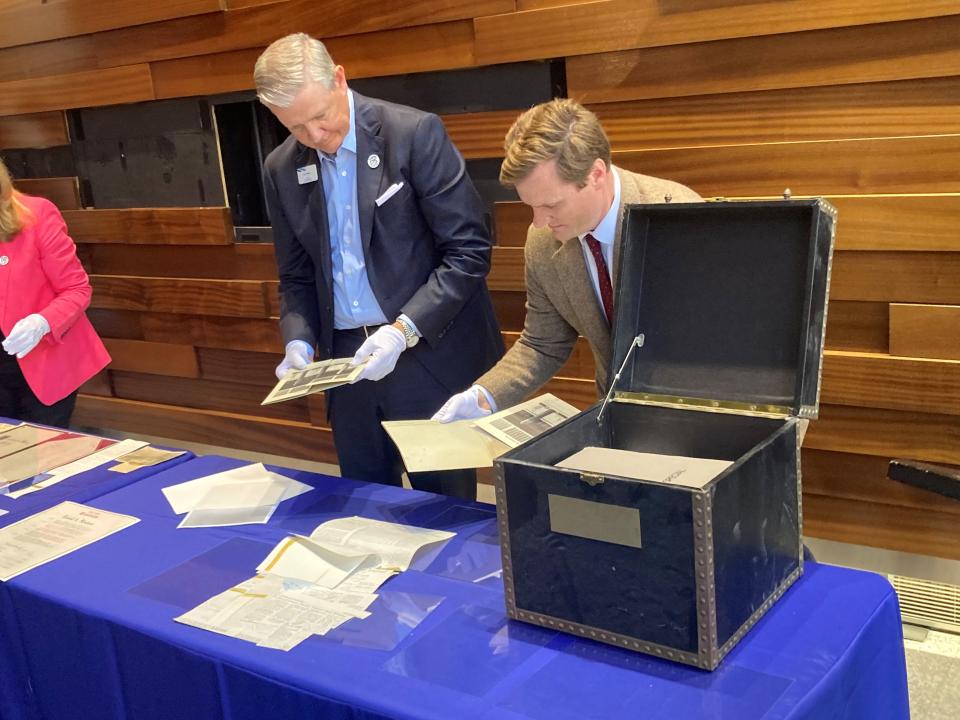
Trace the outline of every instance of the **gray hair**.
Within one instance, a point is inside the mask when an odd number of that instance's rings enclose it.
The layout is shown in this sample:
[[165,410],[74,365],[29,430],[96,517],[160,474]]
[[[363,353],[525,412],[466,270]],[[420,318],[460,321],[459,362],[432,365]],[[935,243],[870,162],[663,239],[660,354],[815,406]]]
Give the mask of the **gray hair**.
[[290,106],[301,89],[310,82],[320,83],[330,90],[334,89],[336,65],[322,42],[304,33],[294,33],[276,40],[265,49],[255,64],[254,77],[258,98],[264,103],[283,108]]

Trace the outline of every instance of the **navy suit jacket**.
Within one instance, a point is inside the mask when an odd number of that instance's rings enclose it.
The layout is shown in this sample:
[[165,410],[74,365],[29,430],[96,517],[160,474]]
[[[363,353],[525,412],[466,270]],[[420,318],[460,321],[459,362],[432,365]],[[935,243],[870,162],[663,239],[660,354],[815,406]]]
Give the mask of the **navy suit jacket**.
[[[503,354],[503,345],[485,281],[490,265],[491,243],[484,219],[484,207],[465,170],[465,164],[436,115],[354,94],[357,153],[357,187],[360,231],[368,279],[383,312],[391,321],[403,312],[414,321],[423,338],[410,350],[452,394],[468,386]],[[266,158],[263,174],[266,202],[273,228],[280,287],[282,341],[301,339],[316,347],[322,359],[332,356],[333,306],[331,255],[322,177],[302,185],[298,183],[297,168],[320,163],[315,151],[302,145],[291,135]],[[378,208],[375,200],[398,181],[404,186]],[[375,156],[380,163],[367,161]]]

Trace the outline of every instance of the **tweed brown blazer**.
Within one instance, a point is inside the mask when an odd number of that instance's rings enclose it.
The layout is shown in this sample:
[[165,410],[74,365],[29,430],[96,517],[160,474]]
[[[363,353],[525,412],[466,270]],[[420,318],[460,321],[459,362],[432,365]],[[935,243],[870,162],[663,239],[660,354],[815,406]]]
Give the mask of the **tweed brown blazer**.
[[[611,355],[611,334],[589,276],[580,243],[574,239],[567,242],[556,241],[549,228],[536,228],[530,225],[525,246],[526,317],[520,338],[494,367],[476,381],[491,393],[499,410],[521,401],[551,379],[568,358],[579,335],[587,339],[595,359],[597,388],[600,396],[606,393]],[[618,286],[617,268],[620,249],[623,205],[639,203],[662,203],[668,195],[673,202],[696,202],[702,199],[696,192],[676,182],[633,173],[614,167],[621,182],[620,215],[616,227],[613,263],[614,271],[613,286]]]

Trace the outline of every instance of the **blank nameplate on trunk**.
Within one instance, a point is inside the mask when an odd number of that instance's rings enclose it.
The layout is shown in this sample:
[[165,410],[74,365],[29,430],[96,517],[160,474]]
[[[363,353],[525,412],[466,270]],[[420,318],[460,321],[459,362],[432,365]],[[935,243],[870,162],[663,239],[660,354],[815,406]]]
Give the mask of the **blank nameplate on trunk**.
[[555,532],[637,548],[641,548],[641,538],[640,515],[638,509],[550,494],[548,498],[551,530]]

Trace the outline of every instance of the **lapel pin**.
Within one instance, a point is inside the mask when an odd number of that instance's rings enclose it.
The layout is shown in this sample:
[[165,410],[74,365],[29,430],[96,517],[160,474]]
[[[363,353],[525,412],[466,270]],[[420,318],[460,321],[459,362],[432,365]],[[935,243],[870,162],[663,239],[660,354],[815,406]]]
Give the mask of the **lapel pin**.
[[368,167],[372,169],[376,169],[380,164],[380,160],[379,156],[375,154],[368,155],[367,161]]
[[6,266],[9,262],[9,257],[5,255],[1,256],[0,257],[0,266]]

